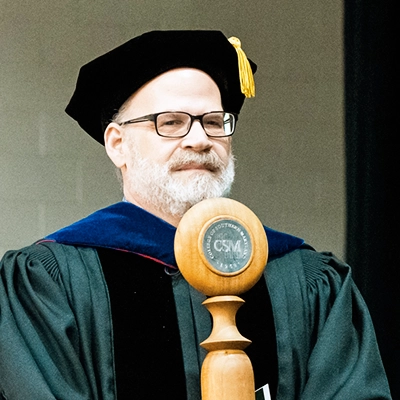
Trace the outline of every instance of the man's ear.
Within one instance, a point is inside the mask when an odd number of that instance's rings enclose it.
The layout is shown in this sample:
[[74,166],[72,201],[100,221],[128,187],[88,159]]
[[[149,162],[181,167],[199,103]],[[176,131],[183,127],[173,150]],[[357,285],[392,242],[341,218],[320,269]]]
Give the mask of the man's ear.
[[104,133],[104,138],[105,148],[107,153],[109,157],[116,167],[122,169],[125,165],[125,153],[123,143],[123,128],[116,123],[112,122],[107,127]]

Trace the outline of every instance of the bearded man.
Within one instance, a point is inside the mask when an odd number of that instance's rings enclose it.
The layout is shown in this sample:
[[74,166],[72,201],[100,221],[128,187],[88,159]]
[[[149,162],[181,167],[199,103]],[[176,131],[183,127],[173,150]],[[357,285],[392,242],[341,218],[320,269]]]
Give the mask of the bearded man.
[[[105,145],[107,153],[116,166],[121,170],[124,184],[124,195],[127,200],[147,210],[175,226],[190,207],[204,199],[224,196],[228,194],[234,177],[234,164],[231,152],[231,137],[222,129],[217,129],[222,123],[235,125],[235,115],[227,115],[223,110],[220,93],[217,84],[205,73],[197,69],[179,68],[164,73],[147,83],[131,96],[122,107],[121,111],[108,126],[105,132]],[[142,115],[153,115],[161,110],[185,110],[185,113],[167,112],[157,116],[155,121],[143,119]],[[196,120],[191,120],[190,115],[202,115]],[[155,126],[159,135],[153,135]],[[174,126],[181,128],[175,131]]]
[[[131,399],[168,398],[187,400],[200,399],[200,369],[205,354],[198,344],[210,334],[210,317],[201,304],[204,297],[187,283],[177,269],[173,246],[175,230],[185,212],[204,199],[228,195],[234,176],[234,160],[231,150],[231,141],[245,96],[253,96],[253,75],[257,66],[246,58],[237,39],[228,39],[218,31],[154,31],[137,37],[82,67],[74,94],[66,110],[92,137],[105,146],[105,151],[122,174],[124,201],[99,211],[21,250],[6,253],[1,264],[0,297],[0,396],[9,399]],[[270,247],[268,269],[254,287],[242,296],[246,302],[245,309],[237,315],[238,330],[253,341],[247,351],[253,365],[256,388],[268,388],[273,399],[389,399],[390,395],[371,321],[365,305],[351,278],[350,268],[329,254],[318,253],[300,239],[265,227]]]

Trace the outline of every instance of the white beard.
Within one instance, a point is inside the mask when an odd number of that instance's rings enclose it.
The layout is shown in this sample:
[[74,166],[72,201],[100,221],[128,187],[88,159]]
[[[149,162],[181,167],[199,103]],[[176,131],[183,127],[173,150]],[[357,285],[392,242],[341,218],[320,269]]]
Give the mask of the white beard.
[[[141,199],[148,204],[169,215],[182,217],[185,212],[200,201],[210,198],[224,197],[229,194],[234,178],[234,158],[231,154],[226,166],[214,152],[200,153],[188,150],[183,151],[174,157],[165,165],[161,165],[151,160],[142,158],[132,145],[132,162],[130,166],[130,172],[127,178],[130,189],[139,194]],[[186,175],[186,172],[173,172],[176,168],[190,163],[203,164],[213,172],[207,171],[194,172],[190,175]],[[183,178],[178,175],[185,174]]]

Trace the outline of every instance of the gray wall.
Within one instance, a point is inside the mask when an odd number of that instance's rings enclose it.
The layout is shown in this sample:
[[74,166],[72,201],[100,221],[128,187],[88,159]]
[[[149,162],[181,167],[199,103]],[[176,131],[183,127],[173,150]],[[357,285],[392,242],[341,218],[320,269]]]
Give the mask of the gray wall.
[[342,1],[292,0],[217,1],[205,0],[121,0],[114,2],[87,0],[48,0],[22,1],[0,0],[0,223],[0,254],[8,249],[21,247],[99,208],[119,200],[121,195],[114,171],[101,146],[85,134],[63,111],[73,90],[79,67],[102,53],[147,30],[160,29],[220,29],[228,36],[239,36],[246,52],[259,66],[256,76],[256,98],[247,100],[240,117],[239,128],[234,138],[234,148],[237,158],[237,179],[232,196],[253,209],[265,225],[301,236],[319,250],[331,250],[342,257],[344,252],[344,165],[342,24],[343,14]]

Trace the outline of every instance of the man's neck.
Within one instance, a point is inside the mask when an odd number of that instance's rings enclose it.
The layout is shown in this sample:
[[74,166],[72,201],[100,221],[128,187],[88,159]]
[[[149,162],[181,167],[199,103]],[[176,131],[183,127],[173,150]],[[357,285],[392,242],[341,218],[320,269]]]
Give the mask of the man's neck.
[[177,227],[179,223],[182,218],[182,216],[177,215],[173,215],[166,213],[161,210],[137,197],[133,196],[128,193],[125,193],[124,199],[129,202],[143,209],[161,219],[176,227]]

